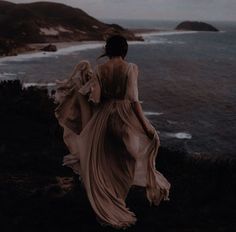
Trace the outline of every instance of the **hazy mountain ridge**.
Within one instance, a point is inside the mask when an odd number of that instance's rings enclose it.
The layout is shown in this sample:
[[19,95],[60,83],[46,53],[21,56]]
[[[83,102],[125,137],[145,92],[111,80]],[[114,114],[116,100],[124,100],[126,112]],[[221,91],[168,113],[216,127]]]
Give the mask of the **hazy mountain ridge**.
[[133,32],[125,29],[118,25],[104,23],[94,18],[79,8],[74,8],[60,3],[44,2],[17,4],[5,1],[0,1],[0,55],[5,49],[6,43],[10,43],[12,48],[14,43],[17,47],[29,43],[42,43],[72,41],[104,40],[109,34],[118,33],[123,35],[130,40],[141,40],[141,38],[135,36]]

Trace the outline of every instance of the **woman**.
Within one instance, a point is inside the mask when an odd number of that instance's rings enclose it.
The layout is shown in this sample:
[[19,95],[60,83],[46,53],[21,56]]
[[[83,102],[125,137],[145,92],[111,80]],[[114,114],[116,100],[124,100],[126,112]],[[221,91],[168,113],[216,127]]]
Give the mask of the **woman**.
[[159,138],[157,132],[143,113],[142,109],[138,96],[138,66],[132,63],[128,63],[124,60],[128,50],[128,45],[126,39],[120,35],[116,35],[111,37],[106,41],[105,52],[101,57],[106,56],[109,58],[106,62],[96,67],[94,73],[87,61],[83,61],[78,64],[70,78],[68,80],[60,82],[57,91],[57,98],[60,103],[55,112],[60,124],[64,129],[64,140],[71,154],[64,157],[64,165],[72,168],[75,173],[79,174],[86,190],[90,202],[99,220],[103,224],[107,224],[117,228],[124,228],[133,224],[136,222],[135,214],[128,209],[125,204],[126,197],[131,186],[134,185],[146,187],[146,196],[151,204],[158,205],[163,200],[169,200],[169,190],[171,185],[163,175],[155,169],[155,160],[159,146]]

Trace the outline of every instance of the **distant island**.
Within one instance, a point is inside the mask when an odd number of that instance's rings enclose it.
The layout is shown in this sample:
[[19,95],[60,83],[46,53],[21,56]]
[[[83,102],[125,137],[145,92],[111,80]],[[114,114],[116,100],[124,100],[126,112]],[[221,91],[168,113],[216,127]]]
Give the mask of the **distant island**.
[[192,21],[185,21],[183,22],[182,22],[174,29],[179,30],[183,30],[200,31],[213,31],[215,32],[220,31],[218,29],[209,24],[204,22]]
[[116,24],[106,24],[96,19],[80,9],[71,7],[64,4],[49,2],[41,2],[18,4],[6,1],[0,1],[0,55],[15,55],[19,52],[30,50],[29,46],[26,44],[39,43],[70,42],[71,41],[101,41],[110,35],[116,33],[121,34],[129,40],[143,40],[141,36],[137,36],[131,31],[123,28]]

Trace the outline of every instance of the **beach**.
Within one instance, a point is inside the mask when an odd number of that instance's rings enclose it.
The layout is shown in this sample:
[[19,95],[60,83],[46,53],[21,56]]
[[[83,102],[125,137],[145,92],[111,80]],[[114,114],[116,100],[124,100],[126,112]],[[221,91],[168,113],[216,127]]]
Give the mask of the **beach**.
[[[5,56],[0,56],[0,61],[9,61],[14,60],[14,57],[18,56],[22,57],[26,57],[28,55],[32,55],[32,59],[34,57],[48,56],[53,55],[53,53],[57,54],[61,54],[65,52],[69,53],[75,51],[91,49],[102,47],[104,45],[104,41],[99,41],[94,40],[96,41],[71,41],[47,43],[29,43],[24,46],[26,47],[21,47],[17,50],[16,51],[17,55]],[[195,31],[182,31],[170,30],[156,29],[134,28],[136,29],[132,28],[131,29],[127,29],[135,34],[135,36],[143,38],[143,41],[131,41],[128,43],[133,44],[145,44],[145,38],[148,37],[157,35],[161,36],[168,35],[196,33]],[[55,45],[58,51],[57,52],[49,51],[42,51],[42,49],[48,45],[50,44]]]

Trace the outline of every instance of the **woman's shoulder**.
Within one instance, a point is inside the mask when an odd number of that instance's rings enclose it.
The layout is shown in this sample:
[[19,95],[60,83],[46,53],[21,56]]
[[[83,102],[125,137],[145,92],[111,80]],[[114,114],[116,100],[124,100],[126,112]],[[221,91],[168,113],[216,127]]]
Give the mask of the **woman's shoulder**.
[[128,68],[129,72],[136,74],[138,74],[138,65],[134,63],[130,62],[128,64]]
[[134,67],[138,67],[139,66],[135,63],[131,62],[127,62],[127,64]]

